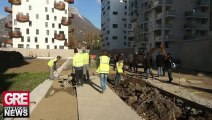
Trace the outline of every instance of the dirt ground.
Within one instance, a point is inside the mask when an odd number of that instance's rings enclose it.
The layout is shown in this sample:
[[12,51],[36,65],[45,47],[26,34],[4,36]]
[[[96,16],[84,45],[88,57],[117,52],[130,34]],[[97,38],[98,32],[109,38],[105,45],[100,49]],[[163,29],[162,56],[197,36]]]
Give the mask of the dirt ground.
[[[48,68],[47,64],[49,60],[39,59],[27,59],[25,60],[28,64],[21,66],[22,67],[11,68],[6,71],[6,73],[16,73],[31,72],[47,72],[49,71]],[[65,63],[65,60],[61,60],[60,62],[59,60],[59,65],[61,65],[64,61]]]
[[69,85],[67,88],[61,87],[61,81],[55,80],[57,81],[54,81],[52,86],[49,90],[47,94],[44,99],[40,102],[33,112],[30,117],[30,120],[78,120],[77,105],[77,100],[75,90]]
[[[146,119],[151,120],[211,120],[212,116],[212,113],[202,110],[198,110],[179,102],[173,102],[173,100],[167,97],[162,94],[156,89],[151,87],[147,87],[144,82],[138,79],[137,79],[129,78],[131,79],[127,79],[123,80],[119,86],[113,86],[113,84],[109,84],[109,85],[113,90],[115,92],[130,106],[135,110],[136,110],[139,115]],[[110,83],[113,81],[109,82]]]

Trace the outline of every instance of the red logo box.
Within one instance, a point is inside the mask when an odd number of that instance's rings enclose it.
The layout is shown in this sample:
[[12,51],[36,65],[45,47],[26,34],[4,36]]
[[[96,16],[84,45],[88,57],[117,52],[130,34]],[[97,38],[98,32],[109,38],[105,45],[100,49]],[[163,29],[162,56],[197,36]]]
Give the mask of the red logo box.
[[30,104],[30,92],[28,91],[3,91],[2,95],[2,99],[3,107],[12,106],[29,106]]

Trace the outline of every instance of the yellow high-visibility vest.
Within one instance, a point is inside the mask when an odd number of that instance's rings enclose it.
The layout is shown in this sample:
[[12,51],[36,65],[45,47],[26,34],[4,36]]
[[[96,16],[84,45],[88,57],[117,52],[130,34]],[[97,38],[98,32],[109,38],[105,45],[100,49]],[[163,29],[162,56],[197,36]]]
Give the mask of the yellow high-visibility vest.
[[123,63],[121,62],[117,62],[116,64],[117,72],[119,73],[123,73]]
[[83,55],[83,64],[85,65],[89,64],[89,55],[90,54],[86,53],[81,54]]
[[103,56],[105,55],[101,56],[100,55],[100,60],[99,73],[104,73],[108,74],[109,72],[109,64],[110,58],[107,56]]
[[58,61],[57,60],[57,58],[54,58],[50,60],[47,65],[50,67],[53,67],[54,66],[54,62]]
[[77,53],[73,58],[73,67],[82,67],[83,65],[83,57],[81,53]]

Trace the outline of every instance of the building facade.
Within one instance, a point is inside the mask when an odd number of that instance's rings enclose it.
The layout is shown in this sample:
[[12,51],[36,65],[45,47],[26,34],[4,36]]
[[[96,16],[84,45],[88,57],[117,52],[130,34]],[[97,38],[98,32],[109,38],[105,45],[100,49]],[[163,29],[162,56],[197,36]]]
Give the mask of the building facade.
[[68,12],[69,4],[73,4],[74,0],[9,0],[7,1],[11,3],[11,7],[5,7],[5,11],[8,12],[12,13],[12,20],[10,25],[6,26],[12,29],[9,33],[9,34],[13,48],[23,48],[46,49],[67,49],[66,44],[68,40],[68,25],[71,24],[71,19],[69,16]]
[[135,49],[139,52],[146,52],[153,48],[159,48],[162,44],[168,54],[169,52],[177,59],[181,60],[183,67],[190,69],[205,71],[212,71],[211,67],[212,65],[212,57],[208,51],[212,51],[211,44],[212,46],[212,39],[211,35],[212,25],[212,6],[211,8],[212,2],[209,0],[129,0],[130,21],[133,27],[133,38],[135,45]]
[[129,35],[130,31],[131,24],[129,22],[128,10],[129,6],[129,1],[127,0],[102,0],[101,3],[101,26],[101,48],[104,49],[110,49],[108,50],[117,49],[128,48],[132,46],[132,40]]

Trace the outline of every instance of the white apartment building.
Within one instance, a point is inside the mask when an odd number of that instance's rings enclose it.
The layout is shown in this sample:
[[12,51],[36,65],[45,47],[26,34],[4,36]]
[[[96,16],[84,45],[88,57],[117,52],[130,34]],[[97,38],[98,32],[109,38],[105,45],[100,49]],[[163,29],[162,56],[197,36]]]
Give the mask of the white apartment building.
[[117,49],[128,48],[132,46],[132,39],[130,39],[129,32],[129,27],[131,27],[131,24],[129,24],[128,7],[128,1],[126,0],[102,0],[101,3],[101,26],[101,36],[102,40],[101,44],[102,49],[109,49],[107,50]]
[[68,47],[66,47],[68,39],[68,25],[71,24],[71,19],[68,15],[68,10],[69,4],[73,4],[74,0],[7,0],[12,4],[11,7],[7,7],[6,6],[5,11],[12,13],[12,22],[11,31],[9,35],[12,41],[13,47],[14,48],[24,48],[45,49],[68,49]]

